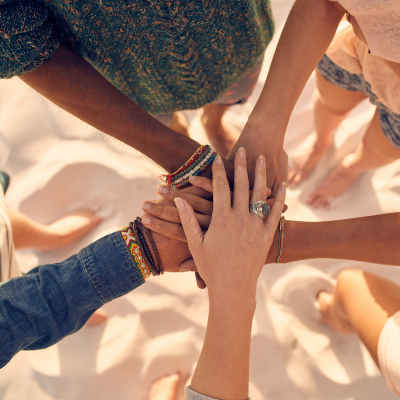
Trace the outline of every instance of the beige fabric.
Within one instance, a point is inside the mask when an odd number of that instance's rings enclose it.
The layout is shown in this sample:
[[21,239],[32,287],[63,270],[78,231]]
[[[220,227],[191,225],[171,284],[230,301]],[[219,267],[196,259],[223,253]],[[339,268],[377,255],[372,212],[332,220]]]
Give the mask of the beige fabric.
[[400,317],[400,310],[388,320],[381,332],[378,345],[378,360],[381,371],[390,389],[400,395]]
[[372,91],[380,100],[385,106],[396,113],[400,114],[400,79],[387,65],[381,58],[368,54],[368,48],[365,43],[358,39],[350,24],[337,32],[327,52],[328,57],[335,63],[344,69],[354,74],[363,74],[366,80],[370,83]]
[[356,20],[363,32],[372,53],[388,60],[400,63],[400,0],[330,0],[333,1],[338,1]]
[[20,273],[15,255],[15,252],[12,235],[12,230],[6,207],[4,201],[4,194],[2,189],[0,186],[0,274],[0,281],[2,282],[14,277],[20,276]]

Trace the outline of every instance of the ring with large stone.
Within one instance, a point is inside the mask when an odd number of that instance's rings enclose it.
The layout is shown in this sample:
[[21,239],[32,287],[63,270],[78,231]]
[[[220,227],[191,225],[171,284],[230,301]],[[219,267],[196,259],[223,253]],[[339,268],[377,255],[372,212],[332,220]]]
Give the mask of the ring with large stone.
[[250,210],[258,216],[264,219],[265,218],[267,217],[270,212],[270,207],[268,203],[264,201],[255,201],[257,202],[253,202],[250,206]]

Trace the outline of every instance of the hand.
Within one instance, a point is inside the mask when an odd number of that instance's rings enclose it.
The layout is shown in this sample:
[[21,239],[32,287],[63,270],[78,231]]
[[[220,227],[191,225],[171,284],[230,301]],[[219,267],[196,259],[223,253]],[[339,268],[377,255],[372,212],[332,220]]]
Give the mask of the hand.
[[[256,284],[273,240],[276,228],[279,222],[284,203],[284,199],[287,185],[283,184],[281,189],[278,193],[270,214],[266,220],[262,219],[249,210],[248,201],[249,183],[246,162],[246,154],[244,149],[239,149],[235,158],[234,193],[232,207],[229,185],[221,158],[217,157],[213,165],[213,178],[214,206],[211,223],[208,231],[204,235],[195,216],[194,210],[186,200],[176,197],[175,201],[191,252],[198,269],[209,289],[210,300],[240,301],[255,298]],[[252,201],[264,200],[267,196],[265,160],[262,155],[258,160],[255,170],[255,181]]]
[[[164,202],[144,202],[142,208],[146,215],[146,221],[142,222],[150,229],[161,234],[177,240],[187,241],[183,228],[181,226],[180,215],[173,202],[176,196],[186,200],[196,212],[195,214],[200,226],[203,230],[207,230],[211,221],[211,217],[213,206],[213,202],[207,199],[212,198],[213,185],[211,180],[205,177],[193,176],[189,179],[193,186],[182,191],[166,187],[161,187],[159,193],[163,198]],[[271,207],[275,199],[266,199],[266,201]],[[267,196],[271,195],[271,190],[267,187]],[[251,190],[248,197],[253,195]],[[288,208],[285,204],[284,211]],[[233,194],[231,191],[231,201]]]
[[228,160],[232,161],[238,148],[245,147],[247,154],[247,161],[250,184],[251,188],[254,180],[254,167],[260,153],[266,158],[266,171],[268,178],[268,186],[272,191],[271,197],[275,198],[283,182],[288,182],[288,157],[286,153],[283,149],[283,144],[279,142],[273,137],[263,138],[265,127],[258,124],[248,122],[234,147],[228,156]]

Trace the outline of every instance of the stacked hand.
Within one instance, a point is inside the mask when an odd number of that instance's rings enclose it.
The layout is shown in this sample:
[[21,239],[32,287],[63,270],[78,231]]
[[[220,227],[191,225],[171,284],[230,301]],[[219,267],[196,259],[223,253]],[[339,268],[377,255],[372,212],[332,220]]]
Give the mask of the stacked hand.
[[[192,258],[188,248],[186,235],[181,223],[179,212],[174,203],[175,198],[179,197],[185,200],[196,211],[195,216],[202,230],[206,231],[210,225],[213,208],[213,182],[208,178],[196,176],[189,179],[193,186],[183,190],[178,190],[166,187],[161,187],[159,193],[164,199],[154,202],[145,202],[143,205],[144,214],[142,220],[146,227],[153,231],[153,236],[160,253],[165,270],[171,272],[175,272],[196,271],[197,284],[199,288],[205,288],[206,286],[197,271],[196,266]],[[271,195],[271,190],[266,187],[266,195],[263,201]],[[275,199],[266,199],[267,203],[272,206]],[[252,191],[248,191],[249,201],[252,196]],[[233,200],[233,193],[230,193],[231,203]],[[287,208],[285,204],[284,210]]]

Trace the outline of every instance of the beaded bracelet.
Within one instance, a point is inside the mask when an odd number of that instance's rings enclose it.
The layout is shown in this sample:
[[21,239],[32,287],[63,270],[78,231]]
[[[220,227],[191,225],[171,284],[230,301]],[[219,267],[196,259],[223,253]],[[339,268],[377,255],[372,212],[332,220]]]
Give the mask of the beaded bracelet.
[[190,176],[198,175],[199,174],[210,166],[215,158],[217,153],[208,145],[204,145],[199,147],[186,163],[181,166],[178,170],[171,174],[167,175],[161,175],[160,178],[165,181],[168,186],[175,188],[179,188],[184,186],[189,183]]
[[278,250],[278,254],[277,258],[276,263],[277,264],[281,263],[283,251],[284,230],[284,226],[285,218],[283,215],[280,219],[279,226],[279,233]]
[[144,279],[148,278],[151,274],[151,271],[146,262],[144,258],[139,244],[130,227],[130,225],[120,231],[123,239],[126,245],[135,264],[139,270]]

